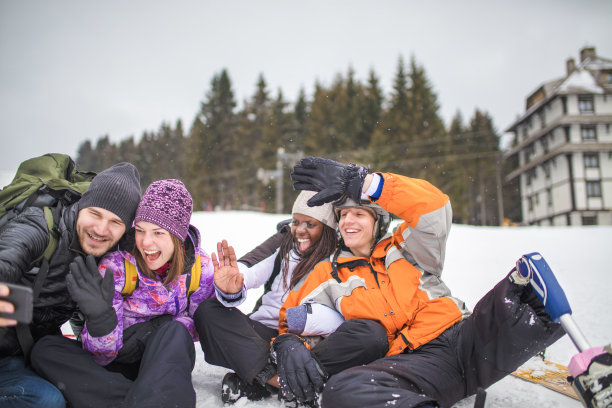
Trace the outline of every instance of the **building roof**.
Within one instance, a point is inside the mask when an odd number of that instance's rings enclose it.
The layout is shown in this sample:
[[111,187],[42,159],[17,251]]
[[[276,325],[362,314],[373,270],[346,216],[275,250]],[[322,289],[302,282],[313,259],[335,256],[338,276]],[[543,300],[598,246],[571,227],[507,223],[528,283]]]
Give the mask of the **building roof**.
[[564,77],[555,79],[544,83],[537,87],[526,99],[534,98],[538,93],[542,93],[543,97],[531,106],[511,125],[506,130],[506,132],[511,132],[527,118],[553,98],[558,95],[567,94],[579,94],[583,93],[592,94],[597,94],[610,93],[612,90],[612,85],[600,83],[598,80],[601,71],[612,71],[612,60],[603,58],[596,55],[594,49],[582,49],[581,54],[586,50],[592,50],[592,55],[584,57],[580,63],[574,67],[574,63],[572,59],[567,62],[572,68],[568,67],[569,73]]

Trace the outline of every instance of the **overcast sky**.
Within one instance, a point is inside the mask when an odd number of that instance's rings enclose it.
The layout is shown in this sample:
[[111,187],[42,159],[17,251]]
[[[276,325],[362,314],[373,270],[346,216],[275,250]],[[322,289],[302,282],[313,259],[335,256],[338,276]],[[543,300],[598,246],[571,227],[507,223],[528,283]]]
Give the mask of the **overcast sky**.
[[95,1],[0,0],[0,170],[14,171],[21,160],[53,151],[75,155],[79,144],[88,139],[94,141],[107,133],[114,142],[133,135],[137,141],[145,130],[157,130],[161,123],[182,119],[187,131],[215,75],[227,68],[239,106],[254,93],[259,73],[263,73],[273,97],[280,88],[288,101],[295,101],[301,87],[310,98],[316,79],[329,86],[337,73],[345,74],[351,65],[358,79],[365,82],[370,68],[376,72],[387,95],[400,57],[407,63],[412,55],[424,67],[441,107],[440,113],[447,124],[458,110],[467,121],[476,108],[489,112],[500,133],[523,111],[525,96],[543,82],[565,75],[566,58],[577,58],[580,48],[595,45],[598,55],[612,59],[612,1],[521,1],[426,1],[346,0],[268,1],[200,0],[196,1],[120,0]]

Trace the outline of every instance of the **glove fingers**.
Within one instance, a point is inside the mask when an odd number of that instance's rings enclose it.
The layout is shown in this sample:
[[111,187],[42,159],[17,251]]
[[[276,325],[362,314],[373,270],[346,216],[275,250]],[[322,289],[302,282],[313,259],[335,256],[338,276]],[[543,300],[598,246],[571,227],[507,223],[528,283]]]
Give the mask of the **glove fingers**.
[[114,279],[112,271],[108,269],[106,269],[104,277],[102,283],[102,290],[104,298],[110,305],[112,301],[114,294]]
[[293,189],[297,191],[303,190],[310,191],[316,191],[314,187],[311,183],[300,182],[298,183],[294,183],[293,185]]
[[97,263],[93,255],[88,255],[86,259],[86,267],[88,272],[93,276],[99,276],[98,267],[97,268]]
[[292,400],[294,397],[293,392],[292,394],[291,389],[288,384],[286,377],[286,373],[283,364],[278,364],[277,367],[277,372],[279,385],[282,392],[282,395],[289,400]]
[[73,289],[77,289],[82,288],[86,286],[85,280],[83,276],[83,272],[80,265],[84,265],[81,258],[77,257],[74,261],[70,263],[69,267],[73,282]]
[[75,279],[72,273],[68,273],[66,276],[66,283],[68,291],[72,299],[75,301],[78,296],[78,285],[75,281]]
[[311,198],[307,201],[307,205],[311,207],[318,206],[327,203],[335,201],[342,197],[342,193],[337,191],[329,190],[323,190]]
[[323,377],[319,368],[314,360],[309,360],[304,366],[309,378],[309,385],[311,385],[313,393],[313,399],[314,397],[314,392],[321,392],[324,386],[325,378]]
[[304,401],[306,397],[303,388],[303,384],[307,385],[308,381],[307,377],[304,371],[298,369],[298,370],[287,373],[287,381],[290,387],[292,392],[295,396],[298,401]]

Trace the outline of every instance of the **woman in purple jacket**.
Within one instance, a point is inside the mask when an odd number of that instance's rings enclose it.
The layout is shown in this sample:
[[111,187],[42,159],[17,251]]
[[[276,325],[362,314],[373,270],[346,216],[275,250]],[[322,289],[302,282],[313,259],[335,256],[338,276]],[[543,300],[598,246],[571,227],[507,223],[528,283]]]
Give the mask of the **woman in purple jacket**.
[[[131,241],[122,243],[127,250],[120,249],[103,257],[96,268],[94,258],[71,265],[71,272],[67,278],[68,288],[87,320],[81,335],[82,346],[77,342],[50,336],[40,339],[35,348],[35,370],[60,388],[68,402],[76,407],[137,406],[166,406],[195,407],[196,399],[190,376],[195,362],[194,341],[198,340],[192,317],[199,304],[206,299],[215,296],[211,258],[199,247],[200,237],[198,230],[190,224],[192,209],[192,198],[182,182],[172,179],[153,182],[143,196],[136,213]],[[200,268],[199,287],[189,296],[190,282]],[[125,291],[130,285],[129,269],[136,269],[136,289]]]

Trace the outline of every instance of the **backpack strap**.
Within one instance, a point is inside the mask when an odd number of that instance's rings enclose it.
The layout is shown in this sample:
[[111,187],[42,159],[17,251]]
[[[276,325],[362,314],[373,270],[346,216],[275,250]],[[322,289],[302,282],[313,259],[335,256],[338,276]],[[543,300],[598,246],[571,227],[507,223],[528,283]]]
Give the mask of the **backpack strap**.
[[188,297],[199,288],[201,276],[201,258],[200,254],[198,254],[191,270],[190,276],[188,277],[189,281],[187,295]]
[[272,287],[272,285],[277,276],[279,275],[281,267],[281,261],[280,250],[275,259],[273,269],[271,274],[269,278],[266,282],[264,286],[264,294],[270,291]]
[[[43,207],[45,218],[49,232],[49,241],[42,255],[40,256],[31,263],[32,266],[41,260],[40,268],[35,278],[33,288],[32,301],[35,302],[39,295],[49,271],[49,260],[57,248],[59,237],[59,220],[62,207],[62,203],[58,203],[56,207],[52,209],[48,207]],[[30,363],[30,353],[34,342],[29,325],[21,323],[16,326],[16,332],[19,344],[22,350],[26,364]]]
[[124,264],[125,275],[125,279],[124,286],[121,292],[122,296],[126,297],[132,294],[136,288],[138,284],[138,278],[137,269],[136,265],[131,262],[127,259],[125,259]]
[[259,298],[256,302],[252,310],[249,314],[249,316],[260,308],[262,304],[264,295],[271,291],[272,285],[275,279],[280,273],[281,265],[282,259],[281,261],[280,250],[275,259],[272,272],[270,276],[266,282],[264,286],[264,292]]
[[[124,286],[121,292],[123,297],[126,297],[132,294],[138,285],[138,277],[136,265],[131,262],[127,259],[124,260],[125,280]],[[190,274],[187,278],[190,282],[187,282],[188,289],[187,294],[188,297],[199,288],[201,273],[201,257],[198,253]]]

